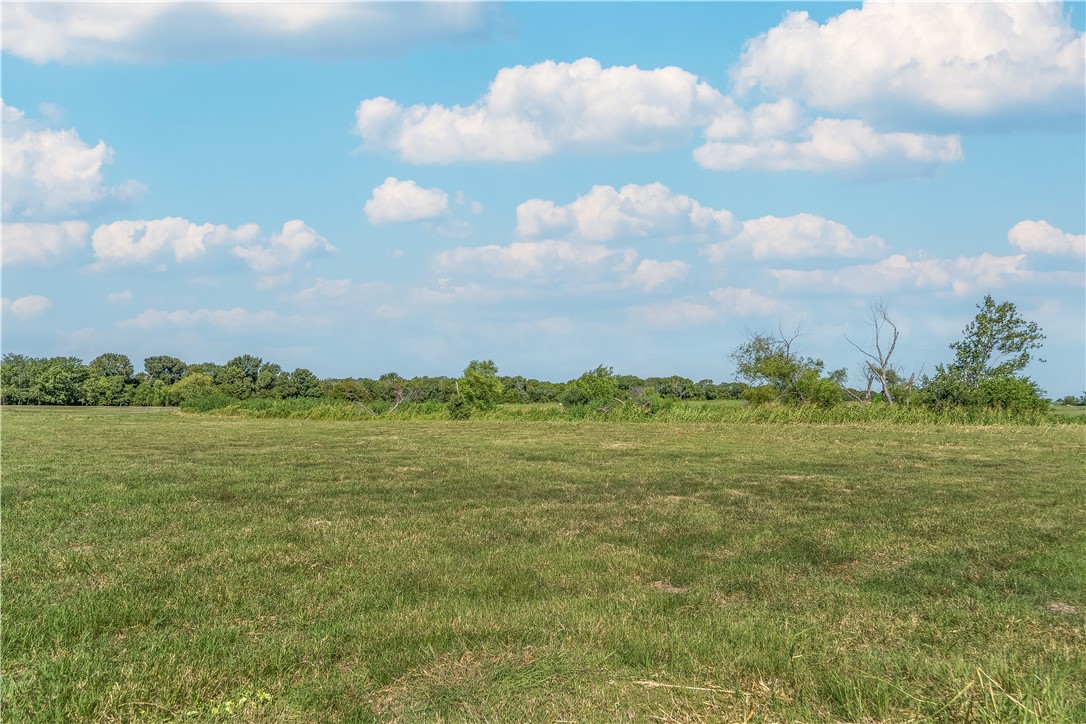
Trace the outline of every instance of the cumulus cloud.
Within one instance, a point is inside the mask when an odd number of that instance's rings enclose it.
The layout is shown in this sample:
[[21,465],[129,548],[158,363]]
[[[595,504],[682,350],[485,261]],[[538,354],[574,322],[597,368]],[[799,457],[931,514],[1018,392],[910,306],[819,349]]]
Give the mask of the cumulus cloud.
[[1017,223],[1008,233],[1009,242],[1023,251],[1050,254],[1071,254],[1081,256],[1086,255],[1086,235],[1077,235],[1066,232],[1044,221],[1033,221],[1028,220]]
[[673,192],[660,182],[646,185],[629,184],[619,189],[606,185],[594,186],[588,193],[565,205],[557,205],[552,201],[535,198],[520,204],[516,209],[518,235],[522,237],[556,236],[589,241],[608,241],[623,237],[676,236],[698,234],[721,235],[736,230],[734,215],[727,211],[707,208],[688,196]]
[[48,310],[52,305],[51,300],[44,296],[38,295],[28,295],[12,300],[5,298],[0,299],[3,312],[12,314],[19,318],[24,319],[31,318],[42,314]]
[[99,204],[109,201],[121,202],[131,200],[144,192],[144,186],[131,180],[117,186],[107,186],[102,177],[101,168],[112,161],[114,150],[101,140],[92,146],[83,141],[75,129],[51,130],[26,118],[24,112],[1,101],[3,146],[2,167],[3,196],[2,209],[4,219],[51,220],[84,212]]
[[718,314],[716,310],[704,304],[680,300],[675,300],[654,304],[633,306],[628,308],[627,312],[633,321],[655,327],[665,328],[699,326],[712,321],[717,318]]
[[548,240],[537,242],[517,242],[507,246],[491,245],[479,247],[462,247],[440,253],[434,258],[437,268],[442,271],[454,271],[479,272],[499,278],[546,282],[559,275],[578,277],[594,277],[609,273],[630,271],[637,258],[637,252],[627,249],[614,249],[601,245],[577,244],[565,241]]
[[335,251],[335,247],[313,229],[300,220],[292,220],[286,222],[281,230],[260,243],[234,247],[234,253],[247,262],[254,271],[263,274],[294,265],[305,257],[317,253]]
[[54,263],[85,246],[89,228],[87,222],[77,221],[68,221],[57,223],[2,223],[3,244],[0,248],[0,259],[5,267],[25,264],[46,265]]
[[302,324],[307,320],[297,315],[283,316],[272,310],[250,311],[240,307],[229,309],[200,309],[194,310],[180,309],[169,311],[149,309],[130,319],[121,320],[116,323],[117,327],[145,330],[154,330],[172,327],[189,328],[199,326],[209,326],[228,331],[243,331],[259,328],[275,327],[284,324]]
[[425,305],[447,305],[455,303],[489,303],[523,295],[519,290],[499,289],[490,288],[474,283],[459,285],[450,284],[447,280],[441,279],[436,287],[422,287],[412,288],[407,295],[409,301]]
[[439,188],[422,188],[413,181],[388,177],[381,185],[373,189],[372,196],[363,207],[370,223],[383,224],[412,221],[443,216],[449,212],[449,198],[447,193]]
[[354,287],[352,280],[348,278],[333,280],[318,278],[313,285],[300,290],[291,297],[294,301],[302,303],[342,299],[346,298],[352,291]]
[[710,295],[720,306],[725,312],[738,316],[766,316],[782,312],[786,306],[776,300],[756,292],[752,289],[746,288],[723,287],[712,291]]
[[134,63],[216,59],[258,55],[288,55],[330,58],[364,58],[399,53],[412,47],[485,38],[504,22],[502,12],[488,3],[332,3],[278,2],[257,4],[169,2],[139,3],[11,3],[4,3],[3,23],[4,51],[37,62],[87,63],[101,60]]
[[648,259],[643,259],[638,265],[632,274],[627,279],[628,284],[639,288],[645,292],[650,292],[682,279],[686,277],[690,269],[689,265],[681,261],[660,261]]
[[533,65],[500,69],[485,95],[469,106],[417,105],[406,108],[385,97],[362,100],[356,111],[356,126],[367,149],[393,151],[410,163],[447,163],[461,161],[528,161],[565,150],[602,152],[658,150],[688,141],[693,129],[707,124],[730,103],[716,90],[682,68],[672,67],[644,70],[632,65],[603,68],[596,59],[584,58],[572,63],[547,61]]
[[159,260],[166,255],[171,255],[176,262],[187,262],[203,257],[214,247],[230,247],[235,255],[245,261],[255,272],[265,275],[292,265],[311,254],[336,250],[330,243],[301,220],[287,221],[280,232],[264,237],[258,225],[250,223],[234,228],[224,225],[196,224],[179,216],[155,220],[122,220],[99,226],[92,235],[92,247],[100,264],[145,263]]
[[705,253],[711,261],[719,262],[736,254],[749,254],[755,259],[782,258],[841,257],[856,257],[876,254],[885,250],[886,243],[876,236],[859,237],[845,225],[813,214],[803,213],[788,217],[767,216],[743,222],[741,230],[735,237],[705,247]]
[[858,265],[835,270],[804,270],[774,269],[770,271],[785,288],[821,292],[839,291],[856,294],[874,295],[902,289],[930,290],[948,290],[959,296],[1000,287],[1012,282],[1029,280],[1035,274],[1021,267],[1025,255],[997,256],[986,253],[975,257],[960,256],[955,259],[910,259],[902,255],[893,255],[872,264]]
[[739,92],[756,88],[837,112],[879,113],[880,109],[903,109],[960,118],[974,118],[1006,112],[1025,111],[1033,115],[1048,112],[1081,114],[1086,80],[1086,41],[1083,34],[1073,28],[1061,2],[953,2],[931,3],[899,2],[865,2],[862,8],[848,10],[820,25],[803,12],[789,12],[779,25],[749,41],[731,75]]
[[179,217],[168,217],[156,220],[123,220],[101,225],[96,228],[92,236],[92,245],[96,257],[102,262],[131,263],[145,263],[159,258],[163,253],[170,253],[176,261],[187,261],[204,256],[210,247],[251,242],[259,236],[259,227],[252,223],[236,228],[208,223],[199,225]]
[[111,303],[117,304],[118,303],[126,303],[131,301],[133,297],[131,290],[124,290],[119,292],[112,292],[107,295],[107,300]]
[[878,131],[861,121],[822,118],[807,122],[804,107],[793,99],[783,98],[746,109],[690,72],[673,66],[646,71],[635,66],[602,67],[596,59],[586,58],[570,63],[550,61],[500,70],[486,93],[469,106],[417,105],[406,107],[386,97],[365,99],[356,109],[356,128],[367,150],[393,152],[410,163],[448,163],[462,161],[530,161],[561,152],[601,153],[658,151],[687,143],[699,129],[708,141],[695,152],[695,160],[705,168],[724,171],[754,168],[773,170],[829,171],[854,170],[876,165],[893,175],[930,171],[936,164],[958,161],[963,156],[959,137]]
[[768,138],[746,142],[711,141],[694,150],[693,159],[704,168],[722,171],[753,169],[776,171],[808,171],[815,172],[857,170],[876,167],[897,172],[925,172],[940,164],[959,161],[964,157],[960,137],[907,133],[878,133],[862,121],[818,118],[797,139]]

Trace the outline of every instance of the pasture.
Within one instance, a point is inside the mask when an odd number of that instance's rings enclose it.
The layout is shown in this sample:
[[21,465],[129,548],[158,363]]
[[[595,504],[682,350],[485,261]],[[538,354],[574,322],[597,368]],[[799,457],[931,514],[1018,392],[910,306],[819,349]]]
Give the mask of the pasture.
[[5,721],[365,721],[369,720],[900,721],[1086,721],[1086,426],[1014,426],[390,420],[332,421],[6,408],[2,416],[2,708]]

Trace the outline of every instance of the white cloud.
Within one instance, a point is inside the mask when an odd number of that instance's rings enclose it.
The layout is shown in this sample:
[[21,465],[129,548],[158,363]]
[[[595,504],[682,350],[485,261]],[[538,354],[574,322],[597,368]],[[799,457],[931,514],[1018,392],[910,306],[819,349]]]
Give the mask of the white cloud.
[[584,58],[572,63],[547,61],[533,65],[500,69],[485,95],[469,106],[417,105],[406,108],[385,97],[363,100],[356,110],[356,125],[367,149],[394,151],[410,163],[446,163],[460,161],[524,161],[537,159],[566,149],[593,153],[658,150],[688,141],[694,128],[706,125],[730,104],[718,91],[681,68],[671,67],[643,70],[631,65],[602,68],[597,60]]
[[643,259],[628,279],[628,283],[639,288],[645,292],[650,292],[685,278],[689,271],[689,265],[681,261],[659,261],[648,259]]
[[117,327],[150,330],[162,329],[169,327],[182,327],[209,326],[229,331],[246,331],[251,329],[275,327],[284,324],[303,324],[307,320],[297,315],[283,316],[272,310],[249,311],[240,307],[229,309],[201,309],[195,310],[179,309],[171,311],[152,309],[147,310],[133,318],[116,322]]
[[234,253],[247,262],[254,271],[266,275],[275,270],[294,265],[304,257],[321,252],[334,252],[335,248],[324,237],[300,220],[292,220],[285,223],[281,232],[274,234],[264,243],[234,247]]
[[1066,232],[1044,221],[1033,221],[1028,220],[1017,223],[1008,233],[1009,242],[1023,251],[1050,254],[1072,254],[1082,256],[1086,255],[1086,235],[1077,235]]
[[333,305],[352,309],[357,313],[380,319],[396,319],[418,314],[432,314],[434,306],[446,306],[454,304],[486,304],[523,296],[523,290],[487,287],[474,282],[460,285],[451,283],[448,278],[439,278],[435,286],[405,287],[379,281],[357,282],[345,279],[317,279],[312,285],[284,298],[301,305],[326,307]]
[[800,139],[786,140],[775,138],[745,142],[712,141],[696,149],[693,156],[698,165],[712,170],[733,171],[744,169],[825,172],[876,167],[900,172],[926,170],[938,164],[960,161],[963,157],[960,137],[905,133],[878,133],[861,121],[819,118],[808,127]]
[[856,294],[873,295],[909,288],[920,290],[948,290],[958,296],[1001,287],[1011,282],[1030,280],[1035,274],[1020,267],[1025,255],[997,256],[986,253],[975,257],[958,257],[954,259],[909,259],[902,255],[893,255],[873,264],[857,265],[835,270],[802,270],[774,269],[770,271],[785,288],[821,292],[837,291]]
[[2,245],[0,251],[3,267],[25,264],[47,265],[55,262],[85,246],[89,228],[87,223],[80,221],[68,221],[57,223],[2,223]]
[[450,285],[447,280],[440,280],[437,288],[423,287],[411,289],[408,296],[411,301],[427,305],[445,305],[455,303],[487,303],[507,299],[512,296],[520,296],[520,292],[516,290],[498,289],[487,288],[476,283],[471,283],[463,285]]
[[675,300],[662,303],[629,307],[626,311],[634,321],[642,323],[655,327],[685,327],[702,325],[714,320],[718,315],[716,311],[707,305],[679,300]]
[[373,189],[372,197],[366,203],[364,209],[369,221],[374,224],[384,224],[419,220],[443,216],[449,212],[449,201],[448,194],[440,188],[424,189],[411,180],[402,181],[394,177],[388,177],[381,185]]
[[112,292],[107,295],[107,301],[111,303],[126,303],[131,301],[133,297],[131,290],[125,290],[120,292]]
[[538,242],[517,242],[507,246],[491,245],[471,248],[462,247],[439,253],[434,260],[439,270],[448,271],[455,270],[482,273],[501,278],[547,281],[558,275],[596,277],[611,273],[622,273],[630,270],[637,258],[637,252],[627,249],[615,250],[602,245],[591,245],[549,240]]
[[780,24],[748,42],[732,74],[739,92],[755,87],[838,112],[875,112],[902,108],[963,118],[1020,110],[1034,115],[1048,111],[1081,113],[1086,75],[1086,42],[1083,34],[1072,27],[1061,3],[1035,2],[1001,3],[990,2],[865,2],[862,8],[848,10],[820,25],[803,12],[789,12]]
[[224,225],[203,224],[198,225],[179,217],[169,217],[156,220],[123,220],[101,225],[92,234],[92,244],[96,257],[103,262],[133,263],[144,263],[155,259],[166,253],[171,253],[176,261],[187,261],[204,256],[210,247],[251,242],[259,236],[259,227],[254,224],[247,224],[234,229]]
[[264,291],[280,287],[290,282],[292,275],[289,271],[279,274],[268,274],[259,276],[254,287],[259,291]]
[[457,206],[466,206],[472,214],[477,215],[482,214],[484,207],[480,202],[470,199],[467,196],[463,191],[458,191],[455,196],[455,202]]
[[782,312],[785,306],[776,300],[758,293],[748,288],[723,287],[712,291],[710,295],[726,312],[739,316],[766,316]]
[[291,297],[294,301],[304,303],[341,299],[346,298],[353,288],[353,281],[347,278],[332,280],[318,278],[312,286],[300,290]]
[[5,313],[10,313],[22,319],[31,318],[42,314],[48,310],[52,305],[51,301],[47,297],[39,295],[28,295],[12,300],[5,298],[0,299],[0,305]]
[[103,140],[92,146],[84,142],[74,129],[49,130],[27,119],[22,111],[1,101],[3,146],[2,167],[3,196],[2,209],[4,218],[33,219],[47,220],[61,218],[85,211],[105,201],[127,201],[143,193],[143,185],[131,180],[117,186],[108,186],[103,182],[101,168],[112,161],[113,151]]
[[718,262],[736,254],[749,254],[756,259],[778,258],[843,257],[854,257],[876,254],[885,250],[885,242],[877,236],[858,237],[844,225],[813,214],[803,213],[788,217],[767,216],[743,222],[741,231],[734,238],[704,247],[710,261]]
[[474,231],[474,226],[469,222],[464,220],[448,219],[436,227],[437,233],[448,238],[463,239],[471,236]]
[[[842,171],[877,166],[886,175],[906,175],[929,170],[936,165],[962,159],[960,137],[877,131],[861,121],[824,118],[805,123],[803,106],[788,97],[744,109],[693,74],[675,66],[645,71],[634,66],[603,67],[591,57],[571,63],[546,62],[501,69],[485,94],[469,106],[415,105],[407,108],[386,97],[363,100],[356,110],[356,127],[368,151],[392,151],[410,163],[446,163],[462,161],[529,161],[561,152],[603,153],[657,151],[686,143],[699,128],[708,142],[695,151],[695,160],[705,168],[728,171],[751,167],[771,170]],[[548,209],[527,209],[543,215]]]
[[292,220],[285,223],[281,231],[264,238],[257,224],[245,224],[235,228],[224,225],[196,224],[179,216],[155,220],[122,220],[99,226],[92,235],[92,245],[100,266],[109,263],[150,263],[169,253],[178,262],[191,261],[202,257],[215,247],[231,247],[234,255],[242,259],[257,273],[263,275],[263,289],[278,284],[273,273],[295,264],[303,258],[315,253],[335,251],[331,244],[301,220]]
[[486,38],[501,21],[502,12],[487,3],[310,3],[306,2],[226,3],[157,2],[149,3],[4,3],[3,19],[4,51],[37,62],[85,63],[102,60],[139,63],[186,59],[203,60],[254,55],[295,55],[328,58],[364,58],[397,53],[411,47]]
[[688,196],[673,192],[660,182],[645,185],[629,184],[618,190],[606,185],[594,186],[589,193],[568,204],[560,206],[551,201],[535,198],[517,206],[517,234],[522,237],[557,236],[593,241],[608,241],[623,237],[676,236],[698,234],[717,236],[734,231],[737,225],[731,212],[706,208]]

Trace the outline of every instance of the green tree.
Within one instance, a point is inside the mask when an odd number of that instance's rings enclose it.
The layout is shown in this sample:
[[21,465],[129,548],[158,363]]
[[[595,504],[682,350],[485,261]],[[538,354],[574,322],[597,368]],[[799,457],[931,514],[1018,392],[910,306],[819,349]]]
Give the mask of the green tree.
[[246,372],[245,368],[231,363],[221,368],[215,378],[216,383],[222,393],[240,400],[250,398],[253,393],[256,375],[250,377]]
[[87,369],[77,357],[57,357],[46,360],[44,365],[31,381],[31,393],[41,404],[62,405],[74,405],[85,404],[83,385],[88,375]]
[[458,381],[459,393],[472,408],[483,410],[493,409],[501,398],[503,391],[502,381],[498,377],[498,369],[494,362],[490,360],[481,361],[473,359],[465,369],[463,375]]
[[567,383],[560,399],[563,404],[573,406],[583,405],[606,406],[614,402],[618,394],[618,381],[614,374],[612,368],[601,365],[593,370],[587,371],[577,378]]
[[150,381],[160,380],[168,385],[175,383],[183,377],[187,370],[187,365],[176,357],[161,355],[145,358],[144,363],[144,368]]
[[1045,336],[1036,323],[1025,320],[1018,313],[1014,304],[1010,302],[996,303],[990,295],[986,295],[975,318],[963,329],[963,338],[949,346],[955,353],[955,361],[949,366],[948,371],[970,387],[977,387],[984,379],[1014,377],[1027,366],[1032,358],[1031,350],[1041,349]]
[[287,382],[284,397],[298,397],[317,398],[322,396],[322,389],[320,381],[310,370],[303,368],[299,368],[289,374],[289,381]]
[[824,364],[823,360],[800,356],[791,349],[798,333],[790,337],[752,334],[747,341],[735,348],[731,356],[736,365],[737,375],[751,384],[743,393],[744,398],[755,404],[778,402],[785,404],[831,407],[840,403],[844,396],[843,383],[846,376],[845,370],[836,370],[824,375]]
[[149,377],[145,377],[134,390],[132,396],[132,404],[139,406],[168,406],[176,403],[171,398],[171,386],[161,379],[153,379]]
[[116,353],[105,353],[92,360],[87,366],[90,374],[118,378],[126,382],[131,379],[134,371],[133,366],[128,356]]
[[927,404],[938,407],[960,406],[993,407],[1015,410],[1035,410],[1047,407],[1043,391],[1027,378],[1019,376],[1032,359],[1032,351],[1041,348],[1045,336],[1037,324],[1021,317],[1012,302],[996,303],[990,295],[985,295],[983,302],[977,306],[978,312],[963,330],[962,339],[949,345],[955,353],[955,360],[947,365],[939,365],[933,378],[925,378],[923,398]]
[[679,399],[686,399],[696,394],[696,390],[695,385],[692,380],[676,375],[665,378],[659,378],[655,380],[657,393],[664,397],[671,397]]
[[130,360],[126,355],[114,353],[105,353],[97,357],[87,365],[88,375],[83,384],[83,393],[87,404],[109,406],[127,404],[130,400],[133,387],[128,386],[133,374],[133,367]]
[[191,372],[169,388],[169,401],[173,404],[177,405],[190,400],[209,397],[214,394],[214,379],[209,375],[202,372]]
[[44,360],[29,357],[21,354],[8,353],[3,355],[0,371],[0,396],[3,404],[41,404],[32,394],[33,381],[37,373],[37,369],[43,367]]
[[226,363],[226,367],[234,367],[241,370],[242,374],[248,378],[255,384],[258,378],[262,363],[262,359],[252,355],[245,354],[234,357]]
[[283,396],[282,391],[289,379],[289,375],[278,364],[266,362],[260,366],[254,385],[254,395],[258,397],[278,397]]
[[129,391],[123,378],[118,376],[108,376],[90,373],[83,384],[83,394],[87,404],[99,406],[111,406],[125,404],[130,400]]

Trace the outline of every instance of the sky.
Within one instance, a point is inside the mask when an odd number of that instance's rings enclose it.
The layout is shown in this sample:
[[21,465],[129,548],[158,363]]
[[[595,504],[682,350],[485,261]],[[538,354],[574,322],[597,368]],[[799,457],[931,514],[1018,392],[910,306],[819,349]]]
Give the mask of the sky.
[[2,350],[34,356],[128,354],[139,370],[146,356],[168,354],[190,362],[220,362],[247,353],[322,377],[456,375],[473,359],[493,359],[501,373],[564,381],[602,364],[622,373],[733,380],[732,350],[754,332],[799,333],[793,347],[862,384],[859,347],[871,347],[870,305],[883,302],[902,334],[893,361],[906,372],[934,373],[986,294],[1013,304],[1047,333],[1045,348],[1026,372],[1054,397],[1086,389],[1086,6],[1082,3],[310,3],[3,3]]

